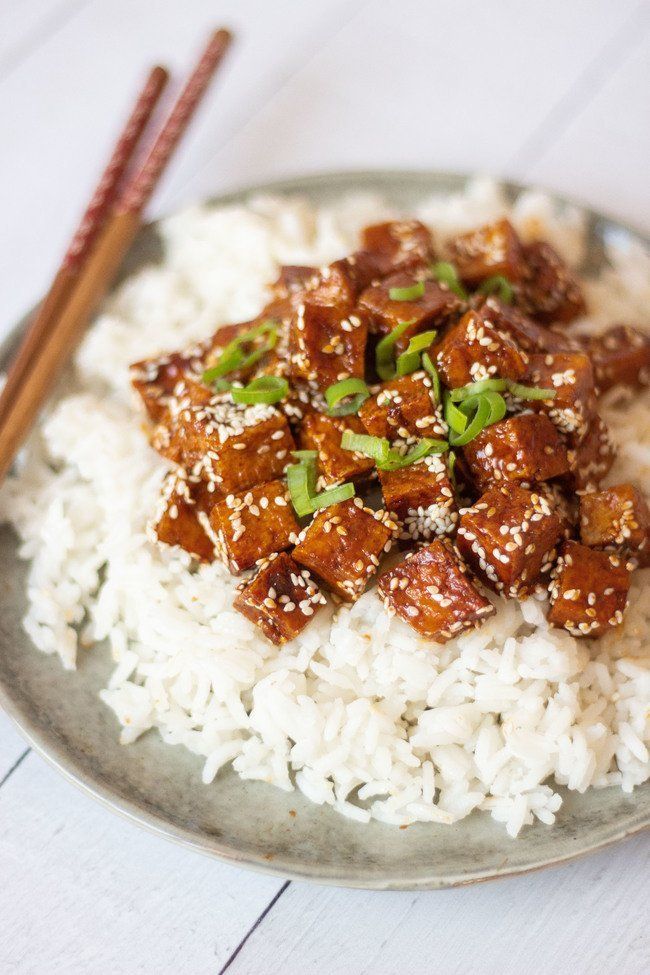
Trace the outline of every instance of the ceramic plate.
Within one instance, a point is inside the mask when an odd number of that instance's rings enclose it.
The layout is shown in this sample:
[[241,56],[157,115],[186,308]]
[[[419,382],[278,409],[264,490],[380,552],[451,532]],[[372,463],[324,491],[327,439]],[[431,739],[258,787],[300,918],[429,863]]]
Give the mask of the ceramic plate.
[[[113,666],[106,647],[100,646],[80,656],[79,670],[66,674],[58,660],[35,651],[22,628],[26,567],[16,556],[17,537],[6,527],[0,530],[0,704],[9,712],[27,740],[67,778],[113,810],[163,836],[232,863],[284,876],[352,887],[383,889],[424,889],[464,884],[518,873],[566,861],[619,840],[650,825],[650,782],[630,796],[614,789],[567,794],[555,826],[534,825],[514,841],[487,814],[475,814],[451,827],[421,823],[402,830],[375,822],[362,826],[305,800],[298,791],[288,794],[260,783],[241,781],[233,772],[222,773],[211,787],[201,785],[202,760],[181,747],[167,747],[153,730],[126,748],[118,743],[118,722],[97,696]],[[433,191],[457,191],[467,182],[464,176],[433,173],[380,172],[313,176],[254,187],[219,198],[215,203],[241,202],[250,192],[303,193],[319,204],[354,190],[376,190],[406,209]],[[650,247],[649,240],[609,219],[586,210],[589,232],[589,269],[596,269],[603,261],[603,244],[611,236],[633,238]],[[160,241],[154,224],[143,230],[126,263],[125,275],[146,262],[160,259]],[[522,189],[509,183],[506,192],[515,197]],[[4,348],[5,363],[10,355],[11,341]]]

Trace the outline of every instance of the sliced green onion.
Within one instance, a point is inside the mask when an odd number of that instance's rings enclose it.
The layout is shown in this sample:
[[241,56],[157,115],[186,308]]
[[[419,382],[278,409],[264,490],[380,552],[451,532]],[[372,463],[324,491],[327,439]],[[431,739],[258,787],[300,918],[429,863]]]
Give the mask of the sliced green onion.
[[419,281],[410,286],[402,287],[393,287],[389,289],[389,297],[391,301],[413,301],[417,300],[423,296],[425,292],[425,285],[423,281]]
[[380,340],[376,347],[375,353],[376,363],[376,370],[381,379],[385,381],[389,381],[395,377],[396,370],[394,354],[394,347],[396,343],[408,327],[414,323],[414,319],[408,321],[400,322],[390,333]]
[[[203,373],[202,380],[205,384],[209,384],[233,371],[248,368],[274,348],[278,340],[278,323],[272,320],[268,320],[263,322],[239,336],[226,345],[215,365]],[[269,336],[264,343],[249,353],[244,352],[244,347],[264,336]]]
[[434,403],[438,406],[441,402],[441,386],[438,372],[431,359],[427,351],[422,356],[422,365],[432,378],[432,391]]
[[511,394],[521,399],[532,400],[551,399],[555,398],[557,394],[557,390],[553,389],[540,388],[536,387],[530,387],[514,382],[508,382],[508,389]]
[[429,455],[442,453],[448,449],[449,445],[447,441],[426,438],[422,438],[410,451],[401,455],[397,449],[390,449],[387,459],[377,463],[378,470],[390,471],[404,468],[410,466],[420,460]]
[[417,370],[421,364],[421,353],[430,347],[436,336],[437,332],[433,329],[416,335],[410,340],[407,349],[399,355],[396,361],[396,371],[397,375],[402,376],[409,374]]
[[310,497],[311,511],[315,511],[352,498],[355,494],[355,488],[352,483],[348,482],[341,485],[327,489],[320,493]]
[[448,471],[450,480],[455,488],[456,484],[455,470],[457,458],[455,451],[449,449],[448,456]]
[[270,405],[280,401],[287,395],[289,388],[288,382],[285,378],[273,376],[261,376],[244,387],[232,386],[231,395],[234,402],[240,404],[265,404]]
[[497,275],[487,278],[477,289],[478,293],[485,295],[498,294],[499,299],[504,303],[511,304],[514,296],[514,291],[508,279],[501,275]]
[[445,395],[445,405],[444,412],[445,420],[450,429],[453,433],[459,435],[463,433],[467,426],[467,417],[453,402],[448,394]]
[[317,510],[353,497],[355,493],[354,485],[348,482],[316,494],[318,452],[309,450],[297,450],[292,452],[299,462],[288,466],[286,471],[287,483],[292,503],[297,514],[301,517],[311,514]]
[[459,280],[457,272],[455,268],[451,263],[445,262],[439,262],[431,266],[431,271],[434,278],[438,281],[447,285],[450,290],[463,300],[467,300],[468,295]]
[[286,471],[287,483],[292,503],[299,517],[303,517],[313,512],[311,500],[315,492],[316,478],[316,467],[315,462],[301,462],[301,463],[289,465]]
[[341,443],[342,448],[349,451],[360,453],[371,458],[378,464],[384,461],[389,457],[390,445],[387,439],[369,435],[356,433],[350,430],[345,430],[342,436]]
[[343,416],[357,413],[362,404],[370,395],[370,391],[364,380],[357,378],[347,378],[332,385],[324,392],[330,415],[335,416]]
[[498,422],[504,417],[507,411],[507,405],[503,397],[497,392],[489,391],[483,394],[483,398],[487,401],[490,407],[490,413],[486,425],[488,426]]
[[453,402],[459,402],[472,396],[479,395],[485,392],[501,392],[508,388],[508,384],[506,380],[496,379],[488,379],[468,384],[462,387],[451,390],[449,394],[450,398]]
[[465,445],[475,438],[486,426],[491,413],[491,407],[486,396],[476,397],[476,409],[472,418],[466,425],[464,431],[459,433],[450,433],[450,444],[455,447]]

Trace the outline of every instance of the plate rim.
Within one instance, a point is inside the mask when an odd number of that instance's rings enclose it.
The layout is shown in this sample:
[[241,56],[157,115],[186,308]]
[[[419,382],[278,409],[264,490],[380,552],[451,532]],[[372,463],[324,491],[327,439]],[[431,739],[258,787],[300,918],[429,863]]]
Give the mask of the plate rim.
[[[650,829],[650,814],[639,810],[625,826],[614,827],[603,837],[557,856],[506,869],[490,867],[475,870],[462,875],[434,876],[410,882],[364,877],[357,881],[350,875],[336,877],[328,872],[284,867],[281,862],[267,861],[260,855],[240,852],[210,836],[199,843],[191,833],[112,789],[87,773],[55,738],[48,738],[47,733],[20,707],[20,695],[15,693],[0,680],[0,705],[28,744],[69,782],[113,813],[159,837],[234,866],[277,877],[329,886],[374,890],[426,890],[452,888],[527,874],[582,858]],[[431,169],[361,168],[297,174],[235,187],[207,198],[186,201],[179,207],[143,225],[143,231],[153,231],[169,216],[191,205],[228,205],[254,195],[301,193],[329,182],[354,192],[350,184],[359,183],[358,190],[362,192],[364,183],[431,180],[433,193],[437,182],[455,183],[460,188],[473,179],[486,175],[509,195],[537,189],[561,205],[578,209],[592,222],[610,224],[634,237],[650,249],[650,234],[604,211],[597,210],[576,198],[559,193],[538,184],[527,184],[479,173]],[[9,332],[0,345],[0,358],[6,358],[32,313],[33,308]]]

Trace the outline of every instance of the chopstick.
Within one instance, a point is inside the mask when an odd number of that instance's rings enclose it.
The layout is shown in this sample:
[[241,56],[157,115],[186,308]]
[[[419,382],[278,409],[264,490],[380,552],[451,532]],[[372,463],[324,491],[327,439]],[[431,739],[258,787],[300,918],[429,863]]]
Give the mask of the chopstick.
[[75,231],[49,289],[25,334],[13,361],[0,397],[0,418],[5,415],[28,371],[31,362],[70,295],[90,251],[107,217],[127,168],[169,78],[168,72],[162,66],[156,66],[151,71],[116,142],[109,160]]
[[178,142],[190,121],[213,75],[220,63],[231,41],[231,33],[221,28],[213,34],[140,169],[127,180],[94,247],[88,255],[67,301],[55,318],[0,420],[0,483],[4,478],[16,453],[32,425],[40,409],[79,341],[93,313],[112,282],[141,225],[144,209]]

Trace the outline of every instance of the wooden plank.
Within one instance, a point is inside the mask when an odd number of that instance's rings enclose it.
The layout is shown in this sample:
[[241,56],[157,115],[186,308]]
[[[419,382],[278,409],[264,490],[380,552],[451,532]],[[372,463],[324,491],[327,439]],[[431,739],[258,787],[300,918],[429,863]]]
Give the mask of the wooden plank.
[[610,850],[574,864],[528,876],[443,892],[378,894],[369,892],[322,889],[293,883],[254,932],[227,970],[229,975],[286,975],[293,972],[303,975],[358,975],[438,972],[442,975],[467,975],[470,971],[486,975],[519,975],[523,972],[567,972],[600,975],[611,972],[638,973],[646,969],[650,940],[646,907],[650,893],[650,837],[640,836],[624,844],[615,857]]
[[283,883],[276,879],[240,871],[157,838],[112,814],[66,782],[32,752],[0,790],[0,972],[56,973],[109,972],[113,975],[132,975],[136,972],[173,972],[177,975],[218,972]]
[[647,189],[650,148],[650,128],[647,117],[647,94],[650,89],[650,5],[646,4],[648,26],[640,35],[632,53],[611,75],[594,97],[587,103],[559,136],[529,169],[530,178],[563,191],[576,194],[589,203],[650,232],[650,200]]
[[10,72],[42,43],[89,0],[21,0],[20,3],[5,2],[2,6],[2,29],[0,33],[0,80]]
[[[361,0],[313,0],[308,4],[254,2],[244,5],[238,0],[223,0],[216,8],[213,0],[194,0],[190,6],[149,0],[93,0],[0,84],[0,117],[18,120],[0,155],[0,184],[12,189],[3,198],[3,233],[0,242],[0,266],[12,285],[0,312],[0,335],[41,293],[107,155],[107,151],[149,64],[162,60],[180,72],[186,71],[215,19],[232,27],[239,38],[156,196],[156,213],[178,204],[180,186],[185,186],[188,199],[193,193],[189,180],[196,167],[212,155],[329,36],[357,9]],[[281,43],[276,34],[281,23]]]
[[543,120],[636,5],[637,0],[625,0],[614,7],[605,0],[580,0],[569,5],[562,0],[514,6],[506,3],[478,4],[465,0],[450,4],[424,4],[417,0],[403,0],[396,17],[393,5],[382,2],[369,3],[249,121],[242,131],[211,156],[193,184],[204,195],[231,184],[234,173],[240,185],[290,172],[315,171],[332,168],[415,167],[505,173],[516,150]]

